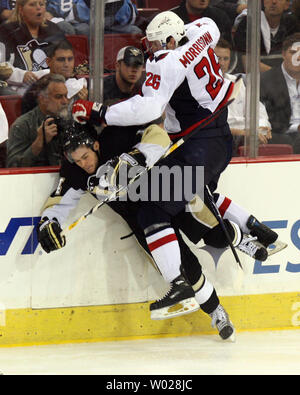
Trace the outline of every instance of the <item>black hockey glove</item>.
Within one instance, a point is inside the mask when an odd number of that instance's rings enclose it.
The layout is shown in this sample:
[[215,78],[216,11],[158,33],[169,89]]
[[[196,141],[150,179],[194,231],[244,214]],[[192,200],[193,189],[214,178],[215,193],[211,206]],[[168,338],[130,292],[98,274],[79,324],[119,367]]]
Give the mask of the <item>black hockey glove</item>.
[[127,187],[132,179],[134,178],[146,168],[145,156],[137,149],[129,153],[124,153],[110,160],[104,165],[100,166],[95,175],[89,177],[88,182],[88,190],[92,193],[96,194],[99,199],[105,197],[122,189],[116,196],[117,197],[124,195],[127,191]]
[[65,236],[61,236],[62,230],[58,221],[54,219],[50,220],[46,217],[41,219],[38,225],[37,232],[38,236],[38,240],[46,253],[50,253],[50,252],[61,248],[65,246],[66,242]]

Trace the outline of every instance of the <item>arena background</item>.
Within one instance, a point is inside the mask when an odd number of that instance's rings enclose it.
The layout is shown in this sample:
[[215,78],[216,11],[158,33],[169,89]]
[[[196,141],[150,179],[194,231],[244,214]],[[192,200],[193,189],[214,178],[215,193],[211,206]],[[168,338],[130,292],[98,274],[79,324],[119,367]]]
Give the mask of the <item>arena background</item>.
[[[128,227],[108,207],[104,207],[69,233],[66,248],[48,255],[42,251],[36,240],[35,228],[44,203],[56,184],[58,177],[58,168],[42,168],[38,169],[4,169],[0,170],[0,268],[0,346],[92,341],[104,341],[114,339],[132,339],[145,337],[178,336],[201,333],[217,333],[210,327],[210,318],[199,312],[170,320],[151,322],[148,303],[166,292],[166,285],[132,237],[120,240],[129,233]],[[248,66],[253,72],[247,76],[250,85],[248,106],[250,137],[245,143],[249,145],[249,158],[235,158],[224,173],[219,186],[219,191],[234,200],[278,232],[281,240],[288,243],[288,247],[263,263],[251,259],[240,253],[243,271],[237,265],[230,250],[222,251],[222,255],[201,245],[191,247],[199,257],[205,273],[214,285],[237,330],[300,328],[300,264],[299,253],[300,247],[299,186],[300,157],[295,155],[270,157],[257,157],[257,142],[253,139],[257,118],[255,100],[258,96],[257,85],[257,46],[254,45],[260,1],[252,0],[248,7],[253,22],[249,25],[249,36],[254,37],[248,59]],[[92,2],[96,8],[91,25],[92,36],[90,52],[91,72],[90,76],[91,98],[101,99],[101,84],[105,62],[114,58],[115,50],[125,44],[112,38],[102,47],[102,25],[95,22],[103,10],[99,6],[100,2]],[[86,197],[68,219],[69,224],[97,202],[92,197]]]

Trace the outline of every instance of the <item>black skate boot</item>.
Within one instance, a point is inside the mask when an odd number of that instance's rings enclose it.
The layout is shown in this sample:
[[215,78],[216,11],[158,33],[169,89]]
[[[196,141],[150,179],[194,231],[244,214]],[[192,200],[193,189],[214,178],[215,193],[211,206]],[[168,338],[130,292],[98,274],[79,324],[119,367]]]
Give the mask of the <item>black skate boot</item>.
[[226,340],[234,342],[235,340],[235,332],[234,327],[230,320],[228,315],[223,306],[219,304],[217,308],[211,313],[209,315],[211,316],[212,320],[212,327],[217,327],[220,337],[224,340]]
[[257,237],[252,236],[245,234],[244,234],[241,242],[237,246],[238,249],[253,258],[260,261],[265,261],[268,257],[268,253],[266,248],[262,245],[258,243],[257,242]]
[[181,274],[175,279],[171,283],[171,287],[167,294],[161,299],[155,302],[150,305],[151,319],[155,320],[159,320],[171,318],[197,311],[200,307],[195,298],[194,299],[195,294],[193,289],[189,283],[185,279]]
[[278,238],[278,234],[271,229],[267,226],[259,222],[255,217],[251,215],[248,220],[247,222],[247,226],[250,230],[250,234],[257,237],[258,242],[262,244],[266,249],[269,245],[274,243]]

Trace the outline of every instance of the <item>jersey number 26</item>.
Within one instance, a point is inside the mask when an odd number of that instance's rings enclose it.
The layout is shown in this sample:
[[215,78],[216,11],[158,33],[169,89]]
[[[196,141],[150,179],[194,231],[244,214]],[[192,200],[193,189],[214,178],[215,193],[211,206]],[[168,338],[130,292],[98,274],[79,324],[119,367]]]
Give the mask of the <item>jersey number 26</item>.
[[203,57],[199,63],[195,66],[194,70],[199,80],[207,74],[209,75],[209,81],[207,85],[206,84],[206,89],[213,101],[218,94],[223,84],[224,80],[220,73],[220,65],[216,61],[215,54],[212,48],[208,48],[208,54],[209,60],[207,57]]
[[150,72],[148,72],[146,76],[146,81],[145,85],[147,86],[151,86],[153,89],[158,90],[160,86],[160,82],[161,78],[160,75],[157,75]]

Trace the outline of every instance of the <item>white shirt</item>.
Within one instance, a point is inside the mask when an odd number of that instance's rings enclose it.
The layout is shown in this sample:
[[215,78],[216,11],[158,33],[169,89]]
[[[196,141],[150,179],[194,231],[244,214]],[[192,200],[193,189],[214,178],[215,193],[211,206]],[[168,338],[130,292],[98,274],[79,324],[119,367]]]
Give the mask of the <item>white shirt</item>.
[[[10,87],[16,90],[16,94],[21,95],[25,93],[28,88],[23,82],[24,76],[27,71],[29,70],[25,70],[11,66],[13,70],[13,72],[7,81]],[[70,78],[66,81],[66,85],[68,92],[68,99],[74,97],[83,87],[87,87],[87,80],[84,78],[77,79],[75,78]],[[45,75],[50,73],[50,69],[43,69],[45,70],[40,70],[32,73],[39,79]]]
[[[237,97],[228,107],[228,121],[230,128],[235,129],[246,130],[246,88],[244,84],[242,84]],[[267,127],[271,128],[271,125],[269,121],[267,112],[265,107],[263,103],[259,101],[259,127]],[[237,76],[225,73],[225,77],[232,81],[236,81]]]
[[287,84],[290,99],[291,107],[291,113],[290,124],[289,128],[286,133],[293,133],[298,132],[298,127],[300,124],[300,82],[297,87],[297,81],[289,75],[285,69],[283,64],[281,65],[282,69],[283,75]]
[[0,102],[0,139],[0,144],[8,139],[8,132],[9,128],[7,118],[2,106]]

